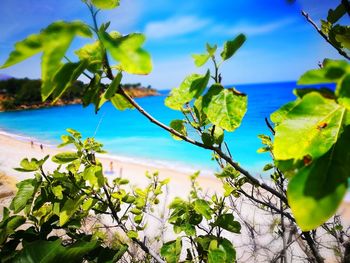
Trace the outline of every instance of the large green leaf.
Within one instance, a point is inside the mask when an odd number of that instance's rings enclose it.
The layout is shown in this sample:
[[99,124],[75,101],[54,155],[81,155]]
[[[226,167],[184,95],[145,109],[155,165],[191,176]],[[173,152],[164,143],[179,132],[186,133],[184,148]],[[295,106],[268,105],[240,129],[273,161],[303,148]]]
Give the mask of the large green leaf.
[[62,95],[77,79],[83,72],[86,68],[87,66],[87,62],[86,60],[75,63],[70,63],[70,62],[63,65],[56,73],[53,79],[52,85],[50,91],[47,92],[52,93],[52,97],[53,103],[57,101]]
[[38,161],[39,160],[34,159],[34,158],[29,161],[29,159],[25,158],[20,162],[20,166],[22,166],[18,168],[14,168],[15,170],[23,172],[30,172],[37,171],[40,167]]
[[215,262],[229,263],[234,262],[236,258],[236,252],[231,243],[231,242],[224,238],[220,239],[215,239],[211,241],[209,245],[208,256],[208,263],[217,263]]
[[203,110],[207,117],[213,124],[218,126],[227,131],[232,131],[239,127],[247,109],[247,96],[238,92],[234,89],[226,89],[218,84],[214,84],[209,90],[203,97]]
[[61,21],[59,21],[50,25],[43,31],[44,37],[44,48],[41,65],[42,67],[42,88],[41,92],[43,101],[44,99],[45,101],[52,92],[53,78],[56,72],[60,65],[62,60],[70,45],[76,35],[80,35],[86,37],[91,37],[92,35],[90,30],[87,25],[83,23],[78,21],[69,23]]
[[182,248],[182,243],[181,238],[177,238],[177,239],[166,243],[163,245],[160,252],[163,257],[165,258],[167,263],[175,263],[179,262],[180,257]]
[[[311,92],[303,97],[300,102],[288,107],[289,111],[284,113],[284,120],[275,129],[276,132],[274,144],[274,155],[277,160],[287,160],[292,159],[301,160],[305,158],[312,159],[318,158],[327,152],[337,140],[338,136],[342,129],[342,125],[345,117],[346,109],[331,99],[327,99],[315,92]],[[280,117],[276,119],[281,122],[281,117]]]
[[95,6],[100,9],[112,9],[120,5],[120,0],[91,0],[91,3]]
[[193,74],[186,77],[179,87],[172,89],[170,94],[165,101],[165,105],[170,108],[176,110],[181,110],[183,105],[188,102],[189,102],[194,98],[198,98],[203,92],[207,86],[209,81],[210,75],[209,69],[205,75]]
[[1,68],[9,67],[22,61],[40,52],[43,52],[41,65],[42,69],[42,96],[43,100],[46,100],[52,92],[52,80],[57,70],[61,65],[61,61],[69,47],[75,36],[78,35],[85,37],[91,37],[92,34],[88,26],[82,22],[78,21],[70,22],[58,21],[53,23],[39,33],[41,34],[32,35],[15,45],[15,49],[11,52],[9,57],[5,63]]
[[58,239],[54,241],[48,241],[40,240],[25,244],[22,251],[14,258],[14,263],[42,263],[65,262],[70,262],[74,263],[83,262],[84,256],[88,255],[87,254],[98,246],[98,241],[89,241],[91,242],[81,241],[75,243],[75,244],[67,246],[62,246],[62,239]]
[[11,52],[8,59],[6,61],[0,68],[4,68],[9,67],[22,61],[42,51],[44,43],[43,44],[44,38],[42,34],[33,34],[31,35],[30,35],[25,39],[15,44],[14,51]]
[[202,199],[196,199],[194,203],[194,208],[196,212],[202,215],[208,220],[210,220],[212,216],[212,208],[211,210],[210,206],[206,200]]
[[25,223],[26,219],[25,217],[17,215],[9,217],[9,212],[8,208],[4,207],[3,211],[2,220],[0,223],[0,245],[1,245],[6,241],[8,236],[14,233],[16,229],[20,226]]
[[134,108],[132,104],[121,95],[119,94],[115,94],[111,99],[111,101],[114,107],[119,110],[133,109]]
[[145,36],[139,33],[135,33],[120,37],[114,37],[109,34],[105,32],[100,32],[99,34],[102,42],[105,48],[109,51],[111,55],[116,61],[120,62],[119,69],[131,74],[138,74],[142,75],[149,74],[152,70],[152,63],[151,58],[148,52],[141,48],[145,40]]
[[224,48],[221,54],[222,59],[225,60],[226,60],[232,57],[239,48],[243,45],[246,40],[246,39],[245,35],[241,34],[234,39],[230,41],[225,42],[224,44]]
[[84,180],[90,181],[89,182],[92,187],[96,187],[99,188],[103,186],[105,181],[103,176],[102,169],[101,165],[95,165],[86,168],[83,173],[83,176]]
[[14,213],[18,213],[25,208],[29,201],[32,200],[38,185],[38,182],[34,179],[27,179],[20,182],[16,185],[18,189],[16,195],[12,201],[10,207],[13,209]]
[[63,164],[71,162],[79,158],[78,154],[74,152],[64,152],[62,153],[56,154],[56,155],[52,157],[52,161],[59,164]]
[[231,214],[221,214],[214,223],[213,225],[216,226],[223,228],[228,231],[235,233],[240,233],[241,227],[240,223],[239,222],[234,220],[234,216]]
[[284,105],[276,111],[271,114],[270,119],[277,125],[279,124],[287,118],[288,113],[294,109],[300,102],[300,100],[295,100],[297,101],[288,102],[288,103]]
[[103,58],[103,50],[100,41],[96,41],[96,42],[89,44],[84,45],[83,47],[76,51],[75,50],[75,54],[79,57],[80,60],[87,60],[89,63],[87,67],[88,70],[94,73],[101,69]]
[[79,208],[82,203],[86,197],[87,196],[83,195],[76,199],[68,199],[65,203],[63,207],[60,212],[59,217],[59,222],[60,226],[62,226],[68,222],[69,220]]
[[350,176],[350,126],[347,126],[337,142],[327,153],[309,165],[301,169],[289,182],[287,193],[289,203],[298,224],[302,230],[307,231],[314,229],[328,220],[337,210],[348,188],[348,179]]
[[341,79],[346,72],[350,72],[350,68],[349,64],[345,61],[341,60],[333,60],[325,59],[323,63],[323,68],[321,69],[317,69],[308,71],[301,76],[298,82],[299,85],[322,84],[320,83],[332,83],[336,82]]

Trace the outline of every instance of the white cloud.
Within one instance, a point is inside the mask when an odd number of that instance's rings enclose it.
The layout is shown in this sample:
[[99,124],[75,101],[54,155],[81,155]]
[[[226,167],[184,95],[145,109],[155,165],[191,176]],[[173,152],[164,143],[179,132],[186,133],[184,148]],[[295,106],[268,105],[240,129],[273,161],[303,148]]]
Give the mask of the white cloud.
[[247,34],[245,35],[252,36],[266,34],[271,33],[277,30],[292,24],[297,21],[296,20],[295,18],[286,18],[284,19],[275,21],[263,24],[254,24],[242,22],[238,23],[237,24],[232,26],[224,25],[218,25],[212,28],[212,33],[231,36],[235,34],[242,33]]
[[207,19],[203,19],[193,16],[184,16],[180,17],[173,17],[166,20],[162,21],[151,22],[146,25],[145,29],[145,33],[149,38],[158,39],[171,37],[183,35],[190,33],[195,32],[203,28],[208,25],[210,21]]

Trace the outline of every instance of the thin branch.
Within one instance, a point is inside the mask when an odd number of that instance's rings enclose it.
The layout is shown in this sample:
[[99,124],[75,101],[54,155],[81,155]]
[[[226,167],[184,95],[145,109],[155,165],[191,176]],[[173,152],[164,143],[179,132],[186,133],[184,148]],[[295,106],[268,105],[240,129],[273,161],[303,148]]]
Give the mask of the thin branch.
[[306,19],[316,30],[326,41],[327,42],[338,51],[338,53],[349,60],[350,60],[350,56],[344,51],[340,48],[334,45],[329,39],[327,35],[322,32],[322,31],[317,25],[310,17],[309,14],[304,11],[302,11],[302,14]]
[[[128,231],[119,218],[112,201],[107,189],[106,186],[103,186],[103,189],[107,199],[109,209],[111,210],[113,217],[117,222],[122,230],[126,233],[128,232]],[[137,244],[144,252],[150,255],[159,263],[165,263],[155,252],[150,249],[141,241],[136,238],[131,238],[133,242]]]
[[180,138],[187,142],[202,148],[214,151],[223,159],[227,162],[238,171],[245,176],[250,180],[252,184],[257,185],[279,198],[286,204],[288,204],[286,197],[282,195],[277,191],[265,183],[261,182],[252,175],[246,170],[241,167],[228,156],[219,148],[214,146],[205,145],[205,144],[194,140],[180,133],[159,121],[157,120],[146,111],[132,98],[125,92],[123,88],[119,88],[118,93],[128,100],[128,102],[134,106],[137,110],[149,120],[153,123],[167,131]]
[[310,248],[315,259],[317,263],[322,263],[324,262],[324,258],[320,255],[318,249],[317,249],[314,241],[310,234],[310,232],[302,232],[302,234]]
[[260,200],[254,197],[252,194],[250,195],[243,190],[241,189],[237,191],[241,193],[249,199],[255,202],[268,207],[272,210],[278,213],[278,214],[282,214],[292,221],[293,222],[295,222],[295,219],[289,214],[271,204]]

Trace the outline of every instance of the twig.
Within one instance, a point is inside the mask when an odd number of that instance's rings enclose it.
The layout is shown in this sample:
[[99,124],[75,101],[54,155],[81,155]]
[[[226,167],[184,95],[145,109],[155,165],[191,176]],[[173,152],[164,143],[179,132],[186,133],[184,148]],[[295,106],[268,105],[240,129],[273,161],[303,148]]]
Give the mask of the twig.
[[348,59],[349,60],[350,60],[350,56],[344,51],[340,48],[334,45],[329,39],[327,35],[322,32],[322,31],[317,25],[310,17],[309,14],[304,11],[302,11],[302,14],[306,19],[316,30],[326,41],[327,42],[337,50],[339,54]]

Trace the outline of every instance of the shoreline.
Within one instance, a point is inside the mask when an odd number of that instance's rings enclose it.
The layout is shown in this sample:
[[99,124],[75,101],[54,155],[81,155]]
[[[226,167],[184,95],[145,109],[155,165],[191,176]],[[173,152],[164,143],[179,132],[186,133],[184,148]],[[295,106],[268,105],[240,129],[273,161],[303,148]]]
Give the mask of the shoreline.
[[[175,170],[179,172],[192,174],[200,170],[201,175],[213,177],[213,176],[216,171],[213,169],[207,168],[191,167],[188,165],[179,161],[163,160],[153,160],[149,158],[135,157],[124,155],[120,155],[109,152],[107,148],[102,148],[107,151],[107,153],[101,154],[96,154],[97,157],[103,159],[108,159],[113,161],[122,162],[150,167],[154,168],[163,169]],[[74,149],[69,146],[62,148],[58,148],[59,143],[47,140],[46,141],[38,139],[37,137],[33,137],[25,134],[21,134],[7,130],[3,128],[0,128],[0,135],[11,138],[17,141],[20,141],[29,145],[33,140],[34,144],[40,145],[41,144],[46,147],[60,152]]]
[[[189,176],[194,173],[184,171],[180,169],[174,169],[167,167],[160,167],[151,163],[138,163],[137,161],[131,162],[123,158],[118,159],[118,156],[100,154],[96,157],[101,161],[105,174],[108,179],[113,179],[119,176],[129,179],[132,185],[138,185],[142,186],[147,184],[148,180],[145,175],[147,171],[151,173],[158,172],[161,179],[170,178],[169,191],[169,196],[173,197],[177,196],[186,197],[190,190],[191,186]],[[41,142],[36,140],[33,148],[30,145],[31,137],[24,137],[16,134],[4,132],[3,130],[0,130],[0,172],[18,181],[32,177],[34,173],[25,173],[16,171],[12,168],[18,167],[20,162],[24,158],[42,158],[47,155],[53,156],[58,153],[71,150],[68,147],[58,148],[54,145],[43,144],[44,147],[43,152],[39,147]],[[211,175],[201,173],[198,178],[198,182],[205,191],[212,192],[222,192],[221,182],[214,176],[214,172]],[[45,170],[51,171],[58,166],[49,159],[44,166]],[[109,172],[111,162],[113,162],[113,174]]]

